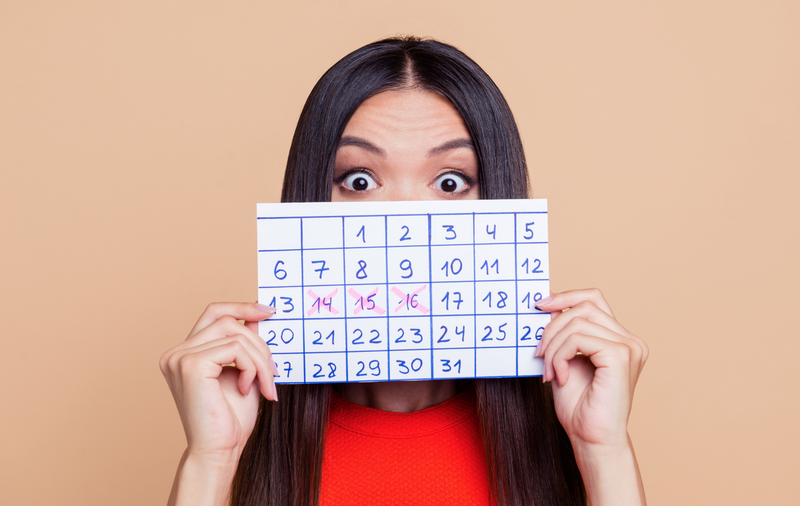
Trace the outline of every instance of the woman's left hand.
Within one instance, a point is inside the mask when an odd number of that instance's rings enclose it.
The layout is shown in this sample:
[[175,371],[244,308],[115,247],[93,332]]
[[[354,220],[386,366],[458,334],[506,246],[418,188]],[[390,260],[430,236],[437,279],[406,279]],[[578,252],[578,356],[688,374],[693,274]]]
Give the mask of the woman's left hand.
[[630,443],[627,432],[627,424],[632,405],[634,389],[648,355],[648,347],[644,341],[627,330],[617,322],[610,307],[601,292],[597,288],[556,293],[536,304],[540,309],[551,312],[552,320],[544,332],[536,355],[544,358],[543,381],[552,381],[556,413],[574,446],[583,446],[613,448],[628,447]]

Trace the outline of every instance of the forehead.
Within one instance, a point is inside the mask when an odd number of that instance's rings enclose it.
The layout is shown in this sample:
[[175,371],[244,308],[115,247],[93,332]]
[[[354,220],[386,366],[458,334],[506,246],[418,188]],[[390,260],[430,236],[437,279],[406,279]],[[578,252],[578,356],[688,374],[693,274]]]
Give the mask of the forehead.
[[470,138],[467,128],[461,116],[451,102],[435,92],[415,88],[409,89],[385,91],[377,94],[364,101],[355,112],[345,128],[344,135],[367,136],[383,142],[406,139],[416,142],[428,141],[439,142],[443,139]]

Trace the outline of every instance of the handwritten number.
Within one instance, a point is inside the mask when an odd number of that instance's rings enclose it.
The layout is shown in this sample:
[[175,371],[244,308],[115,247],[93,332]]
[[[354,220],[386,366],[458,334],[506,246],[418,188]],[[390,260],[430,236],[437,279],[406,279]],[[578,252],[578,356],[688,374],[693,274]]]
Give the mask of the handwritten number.
[[493,230],[489,231],[489,226],[487,223],[486,227],[486,231],[487,235],[491,235],[493,239],[497,240],[496,239],[496,224],[494,224],[492,229]]
[[327,261],[323,260],[319,260],[317,261],[313,261],[310,263],[315,264],[321,264],[321,267],[318,269],[314,269],[314,272],[318,272],[319,274],[319,279],[322,279],[323,274],[326,270],[327,271],[331,269],[325,267]]
[[442,225],[446,232],[452,233],[452,237],[446,236],[445,237],[446,240],[452,240],[456,239],[457,235],[454,229],[454,226],[450,225]]
[[452,364],[452,367],[450,364],[450,360],[446,359],[441,359],[442,365],[442,372],[449,372],[454,369],[457,369],[457,373],[461,374],[461,361],[460,359]]
[[[322,332],[318,331],[315,331],[314,334],[319,336],[312,343],[312,344],[317,345],[323,345],[324,343],[322,342],[323,336]],[[325,338],[326,340],[330,339],[332,345],[335,344],[334,341],[335,335],[335,331],[331,331]]]
[[503,323],[498,327],[498,331],[502,333],[503,337],[501,338],[498,337],[497,340],[504,340],[507,336],[507,334],[504,329],[507,325],[507,323]]
[[377,360],[373,360],[366,364],[362,361],[357,362],[361,367],[355,376],[367,376],[365,369],[367,366],[372,372],[372,376],[380,376],[380,362]]
[[[454,296],[452,301],[456,306],[456,310],[460,310],[460,305],[463,301],[462,297],[460,292],[453,292]],[[445,302],[446,308],[444,309],[449,310],[450,296],[450,292],[448,291],[440,302]]]
[[446,261],[441,270],[445,271],[446,278],[451,273],[454,275],[458,275],[461,271],[463,267],[461,259],[455,258],[450,262]]
[[401,374],[407,374],[412,371],[416,372],[420,370],[423,366],[423,362],[420,358],[416,358],[411,361],[410,368],[406,364],[405,360],[396,360],[399,369]]
[[443,330],[445,330],[437,341],[437,343],[441,343],[448,342],[451,340],[449,339],[443,339],[446,335],[448,330],[446,326],[444,326],[444,325],[439,328]]
[[408,234],[409,234],[410,231],[408,226],[403,226],[400,228],[405,229],[405,230],[404,234],[401,236],[400,241],[402,241],[411,240],[411,239]]
[[283,269],[278,267],[285,264],[284,263],[284,262],[279,260],[276,264],[274,270],[274,275],[278,280],[282,280],[286,278],[287,274],[287,272]]
[[286,375],[287,380],[290,376],[290,374],[293,369],[290,362],[286,361],[285,363],[284,361],[284,370],[286,374]]
[[366,226],[362,225],[359,231],[356,236],[362,238],[362,243],[364,243],[366,242],[365,237],[365,227]]
[[542,273],[544,272],[540,269],[541,265],[541,261],[538,259],[534,259],[535,264],[529,272],[529,259],[526,259],[522,264],[521,266],[525,268],[525,272],[526,274],[531,273]]
[[530,227],[535,224],[535,222],[525,223],[526,234],[523,237],[524,239],[529,240],[533,238],[534,234],[533,229],[532,231]]
[[488,264],[488,260],[484,261],[480,268],[481,269],[485,269],[488,277],[489,273],[489,272],[491,268],[495,268],[496,272],[496,274],[499,274],[499,260],[497,259],[496,258],[492,264]]
[[402,279],[407,279],[413,276],[413,271],[412,266],[410,260],[406,259],[405,259],[400,262],[400,268],[403,270],[408,272],[408,275],[401,275]]
[[356,277],[359,279],[364,279],[368,276],[365,270],[367,266],[367,264],[364,260],[360,260],[359,259],[358,264],[360,268],[356,273]]

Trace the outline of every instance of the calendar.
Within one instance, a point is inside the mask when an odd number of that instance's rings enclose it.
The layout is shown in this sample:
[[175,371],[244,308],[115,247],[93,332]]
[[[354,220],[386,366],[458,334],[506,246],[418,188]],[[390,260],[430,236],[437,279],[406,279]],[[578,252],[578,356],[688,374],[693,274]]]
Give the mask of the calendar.
[[549,294],[548,220],[546,200],[497,200],[257,204],[258,302],[277,308],[273,317],[259,323],[259,334],[266,342],[280,371],[275,383],[349,382],[533,376],[542,374],[543,361],[533,356],[551,315],[536,308],[535,303]]

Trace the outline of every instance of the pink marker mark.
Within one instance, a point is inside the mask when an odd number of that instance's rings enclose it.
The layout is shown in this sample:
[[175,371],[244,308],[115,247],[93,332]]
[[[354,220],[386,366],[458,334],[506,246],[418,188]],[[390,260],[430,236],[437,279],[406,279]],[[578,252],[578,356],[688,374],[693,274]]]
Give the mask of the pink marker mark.
[[[338,287],[325,297],[321,298],[316,295],[313,291],[309,289],[307,293],[312,299],[316,299],[314,303],[307,313],[309,317],[318,310],[321,312],[322,306],[328,307],[329,311],[333,314],[337,314],[340,312],[338,310],[332,307],[332,299],[338,291]],[[326,305],[325,300],[331,301]]]
[[352,288],[348,289],[348,293],[357,300],[360,300],[360,304],[354,311],[354,315],[358,315],[365,306],[365,302],[367,303],[371,303],[373,306],[370,310],[380,315],[384,314],[386,311],[375,303],[374,300],[369,299],[378,293],[379,287],[376,287],[372,292],[365,297],[360,295],[357,291]]
[[429,309],[414,299],[414,297],[424,290],[427,285],[423,285],[413,292],[406,294],[396,287],[392,287],[391,292],[398,296],[401,299],[398,305],[395,309],[395,313],[399,312],[404,304],[409,308],[414,308],[424,314],[429,312]]

